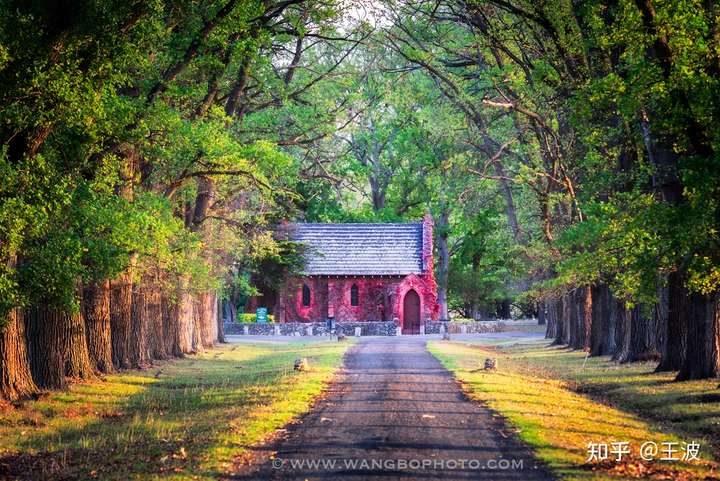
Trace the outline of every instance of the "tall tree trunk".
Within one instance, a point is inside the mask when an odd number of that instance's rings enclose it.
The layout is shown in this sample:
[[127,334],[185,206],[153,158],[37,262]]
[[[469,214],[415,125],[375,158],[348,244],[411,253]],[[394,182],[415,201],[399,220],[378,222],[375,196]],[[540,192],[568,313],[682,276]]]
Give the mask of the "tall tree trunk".
[[570,328],[569,324],[570,316],[568,296],[569,295],[566,294],[553,301],[554,307],[553,311],[556,327],[553,345],[569,344],[569,336]]
[[119,276],[116,280],[111,281],[110,304],[110,319],[113,363],[116,368],[128,368],[131,366],[130,357],[130,340],[132,312],[132,276],[128,270]]
[[163,294],[161,300],[162,317],[163,327],[163,338],[165,342],[165,351],[169,356],[178,357],[182,357],[183,353],[180,348],[179,315],[180,311],[179,306],[179,299],[171,299],[168,295]]
[[151,363],[147,339],[148,327],[147,290],[144,285],[137,285],[133,289],[132,294],[131,327],[129,349],[129,353],[131,366],[137,368],[145,367]]
[[66,376],[84,379],[92,377],[94,373],[90,363],[87,346],[83,319],[80,313],[69,313],[43,305],[30,307],[26,311],[27,327],[26,336],[31,369],[34,381],[40,388],[57,389],[63,389],[67,388]]
[[609,322],[610,313],[609,312],[609,301],[610,293],[607,285],[602,284],[592,287],[592,323],[590,331],[591,332],[590,351],[590,356],[599,356],[609,354],[607,347]]
[[619,345],[618,341],[621,337],[619,334],[621,330],[620,324],[622,315],[624,311],[624,306],[622,302],[613,295],[612,291],[608,291],[608,298],[607,302],[608,308],[608,321],[606,346],[606,350],[605,354],[612,356],[616,354],[619,349]]
[[197,353],[204,352],[203,333],[202,335],[203,327],[203,309],[201,300],[198,295],[193,295],[191,299],[192,313],[192,333],[191,344],[193,353]]
[[163,320],[161,292],[156,279],[148,278],[147,283],[146,291],[147,337],[148,350],[151,359],[164,360],[169,357],[164,337],[164,324]]
[[65,354],[61,340],[68,315],[54,310],[50,310],[45,307],[33,306],[25,310],[27,348],[33,379],[38,387],[45,389],[65,389],[67,385],[64,369]]
[[567,296],[570,304],[569,309],[569,313],[570,317],[569,322],[569,327],[568,346],[574,349],[580,349],[582,346],[582,331],[581,326],[583,322],[582,317],[582,312],[580,300],[582,296],[581,294],[582,288],[577,288]]
[[65,360],[65,375],[72,378],[83,379],[88,379],[93,377],[95,373],[90,360],[88,349],[85,322],[81,311],[75,314],[71,314],[67,315],[67,330],[62,333],[61,340],[64,344]]
[[204,348],[211,348],[214,344],[217,336],[217,332],[216,328],[217,324],[216,319],[217,314],[215,310],[216,302],[215,292],[208,291],[198,294],[198,303],[201,341]]
[[193,297],[185,290],[181,290],[179,296],[178,322],[179,342],[178,342],[180,351],[184,354],[188,354],[193,353],[194,321]]
[[667,287],[659,287],[659,303],[658,310],[661,333],[661,360],[655,371],[659,372],[668,371],[679,371],[685,362],[685,355],[687,347],[688,329],[688,318],[692,315],[689,294],[683,285],[681,277],[676,271],[667,276]]
[[4,325],[0,330],[0,397],[13,401],[29,397],[37,393],[37,388],[32,377],[26,344],[25,327],[25,322],[22,311],[18,309],[13,309],[7,315]]
[[546,333],[545,337],[549,339],[557,339],[559,336],[560,325],[558,313],[558,305],[560,301],[557,299],[546,300],[545,303],[547,306],[547,324]]
[[497,317],[501,319],[511,319],[511,305],[510,301],[506,299],[498,302],[496,312]]
[[514,203],[512,191],[508,177],[501,160],[497,160],[493,163],[498,180],[501,192],[505,201],[506,213],[507,220],[513,236],[513,238],[516,243],[522,243],[522,237],[516,212],[516,208]]
[[622,321],[623,325],[623,335],[621,347],[615,360],[621,363],[640,361],[659,360],[658,343],[658,335],[657,321],[654,316],[646,316],[643,310],[643,306],[637,306],[633,308],[625,310]]
[[546,305],[544,301],[541,301],[537,303],[538,321],[538,325],[545,325],[547,321],[546,320]]
[[696,293],[691,294],[688,301],[689,307],[687,311],[688,317],[688,325],[685,359],[676,379],[680,381],[686,380],[712,378],[720,375],[720,293],[716,292],[710,295],[703,295]]
[[446,206],[441,210],[436,226],[438,251],[439,255],[438,272],[438,303],[440,307],[439,318],[442,322],[449,319],[448,304],[447,300],[448,290],[448,283],[450,256],[448,243],[450,211]]
[[581,289],[579,299],[579,312],[582,316],[581,325],[581,333],[580,338],[581,344],[580,348],[586,352],[590,352],[592,327],[593,321],[593,306],[592,289],[590,286],[586,286]]
[[224,301],[218,296],[216,296],[216,310],[217,314],[216,318],[217,326],[217,343],[225,343],[226,341],[224,330],[224,322],[223,307]]
[[613,355],[617,354],[618,344],[616,337],[622,340],[621,328],[618,324],[624,312],[624,307],[620,301],[615,298],[607,285],[602,284],[593,288],[592,299],[592,314],[591,335],[590,352],[592,356]]
[[613,356],[613,360],[622,363],[631,361],[632,349],[631,343],[632,341],[632,327],[633,315],[632,310],[625,308],[622,312],[619,318],[620,342],[618,342],[618,346],[616,354]]
[[626,328],[630,328],[626,314],[627,309],[622,301],[618,300],[617,304],[612,306],[613,308],[615,319],[615,324],[616,328],[614,334],[614,339],[615,349],[612,356],[612,360],[616,361],[621,357],[625,339],[625,334]]
[[109,373],[113,371],[111,330],[110,325],[110,282],[105,280],[85,286],[83,290],[82,311],[85,321],[88,351],[91,365],[96,370],[102,373]]
[[228,301],[229,313],[229,317],[228,322],[232,323],[237,322],[237,305],[238,299],[234,296],[231,293],[231,297]]

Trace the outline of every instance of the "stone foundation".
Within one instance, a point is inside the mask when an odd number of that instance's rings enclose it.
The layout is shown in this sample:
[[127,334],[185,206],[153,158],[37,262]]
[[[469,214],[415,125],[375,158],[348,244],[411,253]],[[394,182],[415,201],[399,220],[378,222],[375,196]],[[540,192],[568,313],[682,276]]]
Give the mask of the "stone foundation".
[[475,334],[484,333],[501,332],[505,330],[505,323],[502,321],[487,321],[465,322],[460,322],[458,323],[450,321],[451,322],[429,322],[425,324],[425,334],[442,334],[442,326],[445,326],[445,331],[451,334]]
[[[297,322],[293,323],[225,323],[225,335],[273,335],[296,336],[320,336],[329,334],[325,323],[315,322]],[[505,330],[505,324],[501,321],[479,321],[477,322],[458,323],[450,322],[428,322],[421,326],[424,330],[423,334],[441,334],[443,330],[452,334],[472,334],[498,332]],[[347,336],[356,336],[358,332],[362,336],[393,336],[398,335],[398,325],[392,321],[360,321],[356,322],[335,322],[335,333]]]
[[[326,323],[314,322],[303,322],[301,323],[225,323],[225,334],[230,335],[274,335],[297,336],[329,335]],[[335,322],[335,333],[347,336],[355,336],[358,328],[361,336],[397,336],[397,324],[392,321],[365,321],[361,322]]]

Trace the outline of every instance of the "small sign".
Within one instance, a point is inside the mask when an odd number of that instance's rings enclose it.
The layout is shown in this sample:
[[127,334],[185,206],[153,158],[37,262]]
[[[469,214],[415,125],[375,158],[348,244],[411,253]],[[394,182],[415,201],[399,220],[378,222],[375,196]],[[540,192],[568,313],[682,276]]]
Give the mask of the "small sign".
[[264,308],[257,308],[256,311],[256,322],[261,323],[266,323],[267,321],[267,308],[262,307]]

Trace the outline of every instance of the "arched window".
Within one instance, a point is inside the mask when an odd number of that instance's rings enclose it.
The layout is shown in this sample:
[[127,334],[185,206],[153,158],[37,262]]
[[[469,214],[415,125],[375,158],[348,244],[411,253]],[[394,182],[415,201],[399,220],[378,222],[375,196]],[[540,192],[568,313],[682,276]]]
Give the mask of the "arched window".
[[355,284],[351,285],[350,296],[351,306],[358,306],[359,304],[359,290],[357,285]]
[[302,304],[305,308],[306,307],[310,306],[311,300],[311,292],[309,287],[307,284],[303,284],[302,291]]

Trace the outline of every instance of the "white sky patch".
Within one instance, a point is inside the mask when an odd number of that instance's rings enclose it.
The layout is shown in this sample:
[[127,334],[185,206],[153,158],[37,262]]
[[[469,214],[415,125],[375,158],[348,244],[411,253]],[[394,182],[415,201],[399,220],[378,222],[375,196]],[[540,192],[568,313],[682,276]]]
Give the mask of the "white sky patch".
[[347,12],[346,19],[348,24],[347,27],[351,28],[361,22],[365,22],[375,29],[386,27],[391,24],[390,17],[390,12],[385,3],[375,0],[346,0],[343,4],[343,9]]

